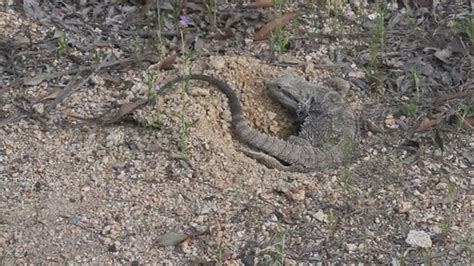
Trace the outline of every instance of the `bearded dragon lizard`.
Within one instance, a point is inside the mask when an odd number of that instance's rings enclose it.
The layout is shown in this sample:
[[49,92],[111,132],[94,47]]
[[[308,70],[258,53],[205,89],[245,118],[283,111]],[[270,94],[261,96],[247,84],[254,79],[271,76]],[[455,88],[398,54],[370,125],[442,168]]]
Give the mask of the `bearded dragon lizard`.
[[227,97],[231,115],[231,122],[232,130],[239,139],[255,150],[245,148],[241,150],[250,157],[255,159],[268,167],[287,171],[306,172],[328,169],[348,162],[351,156],[357,133],[356,119],[351,109],[337,92],[328,88],[308,82],[302,77],[291,75],[285,75],[265,81],[266,85],[273,97],[296,116],[300,126],[298,135],[292,135],[286,140],[263,133],[250,127],[244,116],[241,104],[235,92],[226,82],[210,76],[197,74],[192,74],[184,77],[180,76],[170,81],[160,88],[159,95],[167,90],[174,84],[185,79],[205,81],[214,86]]

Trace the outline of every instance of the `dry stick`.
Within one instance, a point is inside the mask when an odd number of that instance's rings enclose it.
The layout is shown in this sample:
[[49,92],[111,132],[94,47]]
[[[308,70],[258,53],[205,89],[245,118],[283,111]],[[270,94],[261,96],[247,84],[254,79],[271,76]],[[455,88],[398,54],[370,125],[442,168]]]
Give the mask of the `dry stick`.
[[[129,102],[121,105],[118,111],[114,112],[109,120],[104,120],[103,118],[108,115],[112,113],[115,108],[111,108],[107,111],[100,115],[89,119],[86,119],[74,116],[76,118],[90,122],[97,123],[101,125],[108,125],[116,123],[122,120],[125,116],[133,111],[146,105],[149,103],[154,103],[154,97],[149,97],[147,98],[139,98],[132,102]],[[165,84],[161,87],[157,93],[157,95],[162,95],[171,89],[174,84],[182,79],[182,77],[178,76]]]
[[128,58],[124,59],[121,59],[109,62],[91,65],[92,66],[80,67],[75,69],[64,71],[53,73],[48,75],[43,78],[44,81],[46,81],[66,75],[69,75],[97,69],[98,67],[103,68],[111,67],[117,65],[122,64],[129,63],[134,61],[134,59]]
[[0,126],[2,126],[10,123],[15,122],[25,117],[27,117],[27,115],[23,114],[18,114],[18,113],[9,117],[3,118],[5,119],[0,119]]
[[[47,81],[61,76],[73,74],[77,73],[76,79],[80,73],[86,71],[94,70],[89,76],[77,85],[78,86],[73,87],[72,84],[60,92],[59,96],[47,107],[50,109],[54,108],[59,102],[82,87],[94,74],[98,73],[101,69],[111,67],[117,65],[134,62],[137,59],[129,58],[121,59],[109,62],[104,62],[85,67],[80,67],[75,69],[59,72],[53,73],[43,78],[43,80]],[[1,120],[0,121],[0,125],[3,125],[17,121],[27,116],[24,114],[16,114],[12,116]],[[5,91],[5,87],[3,83],[2,86],[1,94]],[[143,55],[140,57],[145,58],[145,56]],[[106,59],[110,58],[110,54],[108,58]]]
[[[439,105],[442,104],[447,101],[458,98],[462,98],[468,96],[469,96],[474,93],[473,88],[474,90],[474,82],[469,82],[459,86],[459,91],[452,94],[443,95],[438,97],[434,100],[435,105]],[[463,92],[464,89],[468,89],[464,91]]]
[[43,74],[39,74],[44,76],[43,78],[42,76],[42,81],[46,81],[66,75],[76,74],[77,73],[94,70],[98,67],[102,68],[106,68],[111,67],[117,65],[136,62],[137,61],[151,61],[148,56],[154,54],[147,52],[149,53],[145,53],[137,55],[136,58],[128,58],[116,60],[109,62],[102,63],[89,66],[81,67],[75,69],[69,70],[53,73],[47,75]]

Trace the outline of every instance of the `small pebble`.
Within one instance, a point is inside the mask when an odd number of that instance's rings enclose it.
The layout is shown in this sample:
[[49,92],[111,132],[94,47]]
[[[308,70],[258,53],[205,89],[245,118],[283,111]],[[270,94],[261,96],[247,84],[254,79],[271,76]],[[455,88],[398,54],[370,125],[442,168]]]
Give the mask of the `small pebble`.
[[44,112],[44,104],[40,103],[33,105],[33,109],[34,109],[36,113],[41,114],[45,113]]
[[71,225],[77,225],[79,223],[79,219],[75,216],[70,216],[68,219],[68,223]]
[[406,239],[406,243],[407,243],[414,247],[429,248],[432,246],[432,242],[430,237],[426,232],[422,231],[414,230],[410,230],[408,234]]
[[317,221],[322,222],[326,222],[327,220],[327,215],[321,210],[320,210],[314,214],[314,217]]
[[357,250],[357,245],[349,243],[346,243],[346,248],[349,252],[353,252]]

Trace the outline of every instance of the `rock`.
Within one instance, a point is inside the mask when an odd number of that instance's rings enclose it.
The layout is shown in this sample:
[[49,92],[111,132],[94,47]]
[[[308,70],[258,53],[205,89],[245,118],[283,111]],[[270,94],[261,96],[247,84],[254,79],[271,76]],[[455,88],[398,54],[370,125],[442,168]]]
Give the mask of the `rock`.
[[36,104],[33,107],[33,108],[35,111],[35,112],[39,114],[43,114],[44,112],[44,104],[40,103]]
[[304,63],[301,60],[289,54],[285,54],[278,56],[278,60],[280,63],[289,64],[297,65],[301,65]]
[[223,57],[211,57],[210,63],[211,67],[215,68],[217,70],[224,69],[226,67],[226,63]]
[[357,250],[357,245],[349,243],[346,243],[346,248],[349,252],[353,252]]
[[194,87],[189,90],[189,94],[192,96],[207,96],[209,95],[209,91],[208,89],[198,88],[197,88]]
[[314,217],[317,221],[322,222],[326,222],[327,220],[327,215],[321,210],[320,210],[314,214]]
[[[299,265],[296,261],[289,259],[285,258],[284,263],[284,265],[292,266]],[[236,265],[240,265],[238,264],[233,264]]]
[[443,232],[441,228],[439,226],[435,225],[431,228],[431,231],[435,234],[441,234]]
[[395,129],[399,127],[394,118],[393,115],[387,115],[387,117],[385,119],[385,126],[388,128]]
[[432,242],[430,237],[426,232],[422,231],[414,230],[410,230],[405,241],[409,244],[414,247],[429,248],[432,246]]
[[106,138],[106,147],[111,147],[116,146],[122,143],[123,142],[124,134],[121,132],[111,132]]
[[308,62],[307,64],[306,62],[305,72],[306,74],[310,74],[315,72],[315,67],[314,63],[310,62]]
[[79,220],[76,216],[72,216],[68,218],[68,224],[72,225],[76,225],[79,224]]
[[269,111],[267,111],[267,115],[269,119],[273,121],[276,117],[277,115],[276,113]]
[[351,86],[350,82],[342,78],[338,77],[334,77],[329,83],[340,95],[345,96],[349,90]]
[[398,202],[396,208],[395,206],[395,210],[399,213],[408,213],[412,208],[412,206],[410,202],[404,201],[400,201],[402,202]]
[[305,197],[305,189],[302,187],[297,187],[299,188],[294,188],[290,189],[288,194],[286,195],[294,201],[298,202],[300,201],[304,201]]
[[442,191],[446,190],[446,189],[448,185],[448,184],[444,182],[440,182],[436,185],[436,189],[438,190],[442,190]]
[[279,132],[279,128],[278,125],[270,125],[269,127],[269,131],[274,134],[277,134]]

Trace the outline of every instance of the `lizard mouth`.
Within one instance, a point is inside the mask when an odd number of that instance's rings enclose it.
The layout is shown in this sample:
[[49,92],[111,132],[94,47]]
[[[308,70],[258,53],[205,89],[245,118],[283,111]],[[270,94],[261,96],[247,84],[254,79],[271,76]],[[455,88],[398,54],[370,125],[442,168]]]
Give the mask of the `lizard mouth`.
[[270,89],[270,92],[271,96],[281,104],[292,112],[295,113],[298,108],[298,100],[291,94],[284,90],[272,89]]

